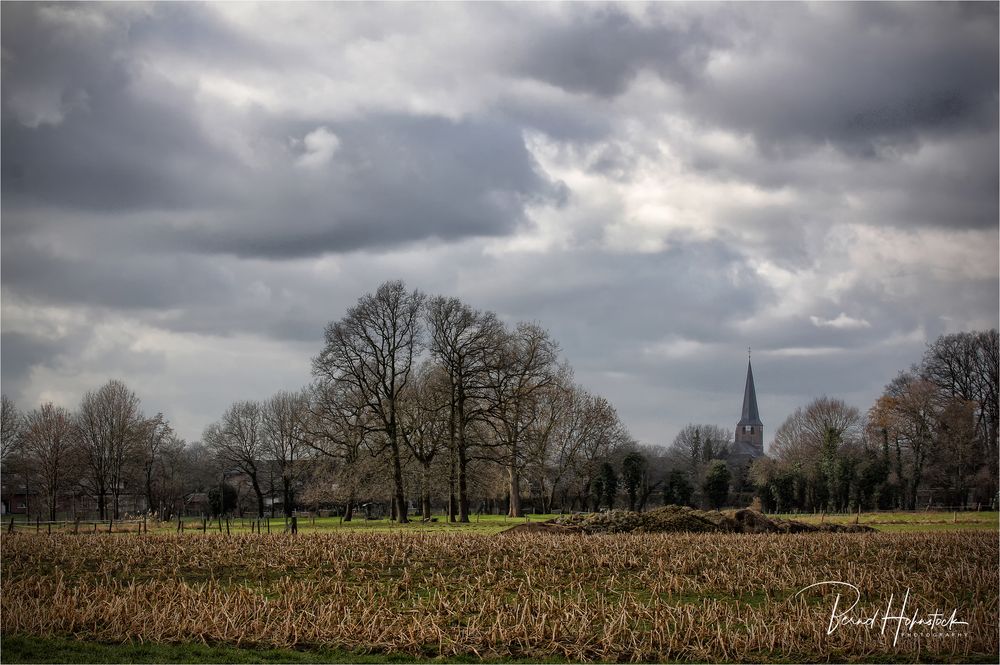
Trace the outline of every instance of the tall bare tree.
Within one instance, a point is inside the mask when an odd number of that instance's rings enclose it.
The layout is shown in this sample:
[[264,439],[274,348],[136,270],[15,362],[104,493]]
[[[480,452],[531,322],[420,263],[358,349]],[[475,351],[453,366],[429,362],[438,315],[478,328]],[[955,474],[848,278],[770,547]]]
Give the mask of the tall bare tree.
[[509,516],[522,517],[521,498],[521,478],[529,457],[528,434],[540,412],[533,404],[544,390],[554,382],[557,374],[558,346],[545,330],[534,324],[520,323],[516,329],[505,336],[494,352],[490,370],[489,416],[487,420],[496,438],[495,452],[497,460],[506,468],[509,487]]
[[408,292],[402,281],[391,281],[381,285],[375,293],[363,296],[344,318],[326,327],[324,349],[313,361],[313,375],[322,383],[335,383],[345,385],[371,415],[384,435],[391,457],[396,517],[400,523],[408,522],[401,461],[401,438],[407,435],[400,427],[398,411],[401,397],[412,377],[415,356],[421,352],[421,313],[424,297],[419,291]]
[[1000,341],[996,328],[988,331],[964,332],[942,336],[929,345],[920,368],[921,376],[932,383],[949,396],[973,404],[976,429],[991,481],[990,495],[995,496],[998,484],[998,436],[1000,424],[1000,400],[997,395],[1000,388]]
[[139,439],[138,451],[141,457],[143,481],[146,499],[147,509],[161,513],[161,497],[157,494],[158,476],[162,472],[163,466],[162,454],[164,448],[171,439],[173,432],[162,413],[157,413],[154,417],[147,419],[142,423],[138,433]]
[[97,390],[89,392],[83,398],[77,418],[77,427],[84,466],[88,469],[83,482],[97,499],[101,520],[107,517],[107,498],[110,493],[112,500],[112,515],[116,520],[119,516],[119,499],[123,490],[127,464],[136,457],[137,443],[142,430],[143,419],[138,398],[122,381],[112,380]]
[[301,472],[301,460],[305,447],[305,432],[308,409],[308,396],[304,391],[296,392],[281,391],[263,403],[261,412],[264,447],[280,478],[284,511],[286,516],[291,516],[295,506],[294,488]]
[[[468,433],[471,424],[485,415],[487,407],[486,390],[489,384],[489,371],[492,352],[502,340],[503,326],[493,313],[474,310],[456,298],[439,297],[429,300],[427,311],[430,333],[430,353],[446,369],[450,382],[449,427],[449,444],[454,456],[458,496],[458,522],[469,522],[468,468],[471,439]],[[454,515],[454,501],[450,501],[450,514]]]
[[265,448],[262,433],[262,410],[259,403],[252,401],[241,401],[233,404],[225,412],[221,420],[208,426],[203,435],[203,441],[216,456],[224,466],[223,472],[227,471],[226,466],[238,470],[247,476],[256,499],[258,517],[264,517],[264,494],[261,486],[262,478],[262,464],[265,453]]
[[23,451],[26,461],[34,472],[38,483],[45,495],[50,520],[55,521],[59,492],[67,487],[68,476],[71,466],[71,457],[75,442],[73,420],[72,414],[66,409],[46,403],[26,415],[22,441]]

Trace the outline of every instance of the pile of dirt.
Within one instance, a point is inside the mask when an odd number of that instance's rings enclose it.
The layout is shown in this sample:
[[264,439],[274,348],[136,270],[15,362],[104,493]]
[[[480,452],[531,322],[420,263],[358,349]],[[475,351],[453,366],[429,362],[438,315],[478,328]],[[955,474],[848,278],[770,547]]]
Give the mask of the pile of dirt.
[[704,511],[682,506],[670,505],[643,513],[617,510],[600,513],[565,515],[546,522],[523,524],[508,529],[504,533],[544,532],[559,533],[658,533],[681,532],[708,533],[792,533],[815,532],[866,532],[875,531],[871,527],[860,525],[812,524],[769,517],[757,511],[746,509],[731,511]]

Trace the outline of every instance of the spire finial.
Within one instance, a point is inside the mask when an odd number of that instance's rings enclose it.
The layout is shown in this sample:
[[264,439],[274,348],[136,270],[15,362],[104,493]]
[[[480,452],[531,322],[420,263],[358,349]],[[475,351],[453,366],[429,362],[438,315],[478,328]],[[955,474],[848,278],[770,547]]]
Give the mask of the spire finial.
[[750,359],[751,355],[751,348],[752,347],[748,346],[748,360]]

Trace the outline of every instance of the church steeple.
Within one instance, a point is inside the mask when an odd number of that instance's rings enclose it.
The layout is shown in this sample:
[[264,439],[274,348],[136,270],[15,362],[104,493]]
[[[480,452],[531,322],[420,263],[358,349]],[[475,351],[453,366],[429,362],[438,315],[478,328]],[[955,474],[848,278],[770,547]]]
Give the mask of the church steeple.
[[737,426],[750,425],[762,426],[759,414],[756,396],[751,363],[748,358],[748,365],[744,395],[741,419]]
[[753,457],[763,455],[763,424],[759,415],[752,369],[752,365],[750,361],[748,351],[748,363],[742,410],[741,418],[736,427],[735,436],[735,443],[737,448],[748,448],[748,453]]

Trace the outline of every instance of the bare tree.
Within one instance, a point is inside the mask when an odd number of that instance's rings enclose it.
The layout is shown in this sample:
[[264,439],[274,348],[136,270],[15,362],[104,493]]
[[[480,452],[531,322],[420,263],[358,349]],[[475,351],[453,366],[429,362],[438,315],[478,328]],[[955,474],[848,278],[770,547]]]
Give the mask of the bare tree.
[[157,495],[156,488],[158,480],[157,476],[162,470],[162,454],[164,446],[170,441],[173,431],[161,412],[155,416],[144,421],[139,429],[139,444],[138,449],[141,455],[143,481],[146,498],[147,509],[161,513],[161,497]]
[[384,435],[391,456],[396,517],[400,523],[408,522],[401,462],[401,438],[407,435],[400,427],[398,410],[400,401],[413,372],[415,356],[420,352],[420,317],[424,296],[418,291],[408,292],[401,281],[383,283],[375,293],[363,296],[344,318],[326,327],[324,349],[313,361],[313,374],[320,382],[344,384],[371,415]]
[[[449,422],[449,448],[453,452],[455,477],[458,491],[458,522],[469,522],[468,475],[469,452],[471,440],[468,434],[470,424],[484,416],[487,403],[485,399],[489,378],[490,359],[503,334],[503,327],[492,312],[480,312],[469,307],[456,298],[447,298],[438,296],[428,303],[427,311],[430,333],[430,353],[447,371],[450,383]],[[451,500],[449,507],[450,516],[454,517],[455,501]]]
[[578,440],[571,445],[575,448],[572,465],[568,469],[568,476],[565,482],[564,498],[574,493],[573,505],[582,510],[588,510],[588,502],[593,502],[595,511],[598,498],[597,484],[602,465],[620,453],[632,440],[614,408],[605,398],[589,394],[584,394],[575,408],[579,409],[581,421],[574,435]]
[[990,496],[996,495],[998,481],[998,428],[1000,421],[1000,400],[997,395],[1000,388],[1000,342],[997,329],[987,331],[965,332],[942,336],[928,346],[920,370],[921,377],[932,383],[949,396],[973,404],[976,430],[991,479]]
[[882,406],[885,418],[900,450],[900,459],[907,459],[909,463],[905,500],[907,509],[915,509],[918,493],[924,478],[925,466],[932,452],[932,448],[937,437],[942,405],[940,393],[934,384],[911,373],[903,372],[887,386]]
[[4,394],[0,403],[0,465],[7,461],[16,448],[20,434],[23,428],[23,419],[14,402]]
[[432,466],[439,453],[447,447],[450,425],[451,383],[446,371],[438,365],[425,363],[418,371],[401,401],[400,412],[400,423],[406,434],[403,438],[412,456],[420,464],[421,511],[424,519],[429,520],[431,516],[431,502]]
[[187,446],[184,440],[172,434],[159,445],[157,452],[157,469],[153,476],[154,494],[157,499],[156,511],[161,519],[168,519],[182,510],[186,493],[195,489],[190,485],[196,481],[197,473],[206,471],[197,465],[193,447]]
[[26,460],[35,473],[38,482],[45,495],[50,520],[55,520],[59,493],[67,484],[72,451],[74,446],[74,431],[72,415],[66,409],[47,403],[26,415],[23,437],[23,449]]
[[261,486],[261,464],[265,451],[262,433],[262,411],[258,402],[248,401],[235,402],[228,408],[219,422],[209,425],[204,432],[203,439],[205,443],[222,463],[238,470],[247,476],[256,498],[258,517],[264,517],[264,495]]
[[369,485],[371,465],[362,463],[362,454],[370,440],[377,432],[377,428],[369,424],[374,418],[363,402],[346,384],[331,382],[326,383],[318,382],[310,388],[309,410],[304,426],[304,441],[311,451],[320,455],[331,471],[331,481],[336,487],[319,487],[320,481],[316,478],[311,479],[312,496],[336,496],[344,501],[344,521],[352,521],[356,501],[362,487]]
[[520,482],[528,457],[527,435],[539,413],[532,402],[555,380],[559,348],[546,331],[534,324],[521,323],[513,332],[507,334],[496,350],[491,368],[488,422],[496,438],[496,459],[506,468],[509,486],[509,516],[522,517]]
[[295,393],[281,391],[262,404],[262,434],[264,438],[264,446],[280,477],[284,512],[286,516],[291,516],[295,506],[294,488],[301,471],[300,459],[305,448],[305,429],[308,410],[308,398],[306,393],[302,391]]
[[543,503],[543,512],[550,512],[556,500],[557,492],[562,491],[564,500],[568,494],[565,479],[573,473],[579,463],[582,449],[592,424],[588,416],[587,406],[592,397],[578,385],[555,385],[552,396],[560,401],[559,411],[560,415],[555,424],[550,439],[551,447],[542,463],[543,489],[546,493]]
[[88,472],[83,481],[97,499],[101,520],[107,517],[107,497],[110,492],[112,499],[112,515],[116,520],[119,516],[119,499],[123,490],[127,464],[135,458],[138,438],[141,432],[143,420],[138,397],[120,381],[113,379],[96,391],[88,392],[83,398],[77,419],[77,434],[80,442],[83,462]]

